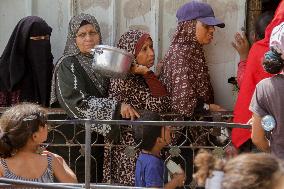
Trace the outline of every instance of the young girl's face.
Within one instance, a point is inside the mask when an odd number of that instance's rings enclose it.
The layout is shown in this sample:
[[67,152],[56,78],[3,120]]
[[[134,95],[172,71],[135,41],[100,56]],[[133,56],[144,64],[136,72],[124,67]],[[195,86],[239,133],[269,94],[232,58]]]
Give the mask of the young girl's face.
[[44,126],[40,126],[38,131],[34,133],[37,137],[37,139],[38,137],[37,142],[42,143],[46,141],[47,140],[48,130],[48,126],[46,123]]

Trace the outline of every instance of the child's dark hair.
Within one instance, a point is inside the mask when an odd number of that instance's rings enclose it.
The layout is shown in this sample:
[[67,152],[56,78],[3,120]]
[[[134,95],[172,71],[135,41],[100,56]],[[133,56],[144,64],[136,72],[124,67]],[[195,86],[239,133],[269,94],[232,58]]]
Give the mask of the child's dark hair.
[[277,52],[277,51],[272,48],[271,50],[266,53],[265,53],[263,61],[263,67],[265,71],[271,74],[276,74],[280,72],[284,67],[284,62],[282,58],[281,59],[281,54]]
[[[138,126],[133,126],[134,128],[134,132],[135,140],[138,145],[141,141],[141,143],[139,147],[142,149],[147,150],[151,150],[154,146],[158,137],[161,137],[161,134],[163,126],[159,126],[143,125],[136,125]],[[141,117],[136,120],[138,121],[161,121],[161,118],[159,114],[154,112],[148,111],[142,111],[144,112],[140,113]]]
[[45,109],[36,104],[28,103],[24,103],[12,107],[5,111],[1,117],[0,120],[0,157],[3,158],[11,157],[16,150],[20,149],[25,146],[28,140],[32,135],[34,133],[38,131],[40,127],[44,127],[46,123],[47,117]]
[[259,15],[260,16],[256,19],[255,26],[255,36],[257,40],[264,39],[265,35],[265,31],[268,24],[270,23],[274,16],[274,12],[272,11],[266,11]]

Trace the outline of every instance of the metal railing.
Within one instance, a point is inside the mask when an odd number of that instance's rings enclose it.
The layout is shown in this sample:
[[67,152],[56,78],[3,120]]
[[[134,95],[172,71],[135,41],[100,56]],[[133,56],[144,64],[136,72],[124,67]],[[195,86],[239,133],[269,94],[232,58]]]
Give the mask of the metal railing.
[[[250,128],[250,125],[223,122],[199,121],[138,121],[116,120],[91,120],[83,119],[79,120],[48,120],[48,122],[51,126],[49,133],[48,147],[68,147],[68,162],[69,166],[74,166],[76,171],[76,163],[78,159],[84,157],[85,167],[85,175],[84,184],[71,184],[51,183],[47,184],[43,183],[38,183],[22,181],[0,178],[0,183],[5,183],[12,187],[15,186],[22,186],[24,187],[29,186],[37,188],[56,188],[60,189],[69,188],[84,188],[88,189],[93,188],[135,188],[135,187],[111,185],[109,184],[91,184],[91,159],[93,158],[91,155],[91,148],[95,146],[105,146],[108,144],[98,144],[92,141],[92,132],[94,132],[94,125],[104,124],[113,125],[119,125],[120,127],[132,125],[133,127],[140,125],[163,126],[169,126],[176,128],[176,132],[185,136],[185,140],[189,139],[188,133],[182,133],[178,130],[182,128],[190,128],[194,127],[205,128],[203,135],[206,136],[213,133],[214,129],[218,128],[222,131],[232,128]],[[197,141],[191,141],[189,146],[184,145],[184,142],[177,145],[169,145],[169,150],[170,156],[178,156],[180,152],[177,149],[189,148],[194,149],[200,148],[223,149],[231,143],[228,132],[227,135],[226,142],[219,146],[214,144],[207,146],[198,145]],[[71,160],[72,155],[70,152],[70,147],[80,147],[81,152],[76,159],[75,166]],[[73,125],[72,135],[70,131],[66,132],[63,130]],[[78,141],[77,136],[84,133],[83,141]],[[129,146],[117,145],[112,144],[112,146],[122,146],[126,148]],[[64,142],[55,142],[59,138]],[[1,184],[0,188],[5,188]],[[220,121],[220,117],[216,120]],[[222,135],[221,131],[218,135]],[[75,128],[81,128],[78,130]]]
[[[166,126],[170,125],[172,127],[196,127],[211,128],[209,129],[216,128],[250,128],[250,125],[221,122],[194,121],[137,121],[115,120],[91,120],[84,119],[80,120],[49,120],[48,123],[52,125],[63,125],[67,124],[80,125],[85,125],[85,144],[78,144],[84,148],[85,166],[85,188],[91,188],[90,182],[91,156],[91,145],[96,147],[96,144],[92,144],[91,135],[94,125],[102,124],[117,125],[123,126],[130,125],[134,126],[141,125],[162,126]],[[196,145],[194,146],[190,146],[190,148],[203,148],[201,147],[210,148],[216,148],[216,146],[200,146]],[[179,145],[178,148],[186,148],[186,146]],[[170,148],[174,150],[177,146],[170,146]],[[74,146],[74,144],[66,144],[69,145]],[[230,142],[229,141],[226,145]]]

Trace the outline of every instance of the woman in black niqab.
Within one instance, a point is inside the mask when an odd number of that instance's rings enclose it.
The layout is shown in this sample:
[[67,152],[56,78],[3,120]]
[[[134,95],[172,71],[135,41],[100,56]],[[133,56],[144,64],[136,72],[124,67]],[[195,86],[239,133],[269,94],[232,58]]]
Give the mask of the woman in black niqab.
[[35,16],[29,16],[20,20],[16,26],[0,59],[0,106],[9,106],[24,101],[37,103],[44,106],[48,106],[49,102],[53,64],[53,57],[51,52],[50,37],[52,29],[42,18]]

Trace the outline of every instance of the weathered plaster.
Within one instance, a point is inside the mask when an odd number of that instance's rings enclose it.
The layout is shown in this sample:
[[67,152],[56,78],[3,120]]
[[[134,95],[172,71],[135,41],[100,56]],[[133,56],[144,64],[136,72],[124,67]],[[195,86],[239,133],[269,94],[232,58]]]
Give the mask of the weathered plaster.
[[179,7],[189,1],[187,0],[166,0],[164,4],[164,11],[168,13],[169,14],[175,15],[176,13],[176,11]]
[[129,29],[137,30],[141,30],[145,31],[150,32],[150,30],[149,26],[143,25],[133,25],[129,26]]
[[105,22],[101,22],[99,23],[100,27],[103,41],[105,42],[105,40],[107,40],[110,36],[112,31],[112,27],[108,25],[109,24]]
[[129,0],[124,4],[123,9],[123,14],[126,19],[132,19],[137,17],[144,16],[146,13],[150,12],[151,8],[151,0]]
[[104,9],[108,9],[110,6],[110,0],[83,0],[79,1],[79,3],[81,5],[79,5],[82,11],[89,9],[91,7],[100,7]]

